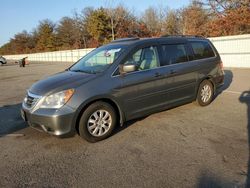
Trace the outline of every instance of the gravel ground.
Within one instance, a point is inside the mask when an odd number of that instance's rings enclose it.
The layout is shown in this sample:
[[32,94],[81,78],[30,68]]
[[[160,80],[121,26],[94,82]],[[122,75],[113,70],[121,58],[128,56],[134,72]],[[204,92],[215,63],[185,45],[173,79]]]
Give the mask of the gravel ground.
[[191,103],[169,110],[156,113],[142,119],[129,122],[122,128],[117,128],[113,136],[101,142],[93,144],[87,142],[76,135],[72,137],[62,139],[34,130],[26,125],[22,120],[19,113],[21,103],[26,91],[32,83],[51,74],[62,71],[71,64],[65,63],[32,63],[24,68],[20,68],[16,65],[12,64],[0,67],[0,154],[0,187],[151,187],[245,187],[245,183],[250,181],[250,173],[248,168],[249,156],[250,112],[250,97],[242,94],[245,90],[250,92],[250,69],[226,69],[226,84],[211,105],[204,107],[199,107]]

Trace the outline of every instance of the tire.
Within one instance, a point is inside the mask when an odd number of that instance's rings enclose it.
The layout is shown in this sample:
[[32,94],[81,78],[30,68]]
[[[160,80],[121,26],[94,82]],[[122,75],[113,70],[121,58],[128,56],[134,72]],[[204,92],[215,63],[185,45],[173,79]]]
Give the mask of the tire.
[[110,136],[117,122],[117,117],[116,112],[112,106],[107,103],[99,101],[92,104],[84,111],[80,119],[79,124],[79,132],[80,136],[88,141],[93,143],[99,141],[100,141]]
[[212,82],[208,80],[205,80],[201,82],[197,93],[196,103],[200,106],[205,106],[209,105],[212,101],[214,96],[214,88]]

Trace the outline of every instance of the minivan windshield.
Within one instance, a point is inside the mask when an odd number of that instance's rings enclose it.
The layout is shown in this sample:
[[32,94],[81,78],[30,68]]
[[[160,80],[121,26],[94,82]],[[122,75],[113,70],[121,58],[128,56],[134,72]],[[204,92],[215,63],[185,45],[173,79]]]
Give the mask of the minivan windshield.
[[80,72],[88,73],[90,74],[94,74],[102,72],[108,68],[119,56],[124,50],[124,46],[118,45],[108,45],[96,49],[91,52],[78,61],[78,62],[71,67],[70,67],[69,71]]

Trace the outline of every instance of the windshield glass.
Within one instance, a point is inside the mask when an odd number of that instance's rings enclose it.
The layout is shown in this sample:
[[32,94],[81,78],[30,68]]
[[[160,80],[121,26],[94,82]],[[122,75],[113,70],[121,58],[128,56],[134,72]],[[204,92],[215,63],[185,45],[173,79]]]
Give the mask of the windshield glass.
[[110,46],[104,46],[96,49],[91,52],[78,61],[78,62],[69,69],[71,71],[80,72],[84,72],[88,73],[93,74],[97,73],[102,72],[116,60],[123,51],[124,50],[124,46],[112,45],[108,45]]

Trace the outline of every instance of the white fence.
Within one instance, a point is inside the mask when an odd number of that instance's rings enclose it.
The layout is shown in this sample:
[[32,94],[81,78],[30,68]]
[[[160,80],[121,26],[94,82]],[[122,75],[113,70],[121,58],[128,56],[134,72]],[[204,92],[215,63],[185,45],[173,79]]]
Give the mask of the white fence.
[[27,56],[29,61],[49,62],[75,62],[88,53],[94,49],[95,48],[88,48],[86,49],[68,50],[62,51],[58,51],[39,53],[25,54],[13,55],[9,55],[3,56],[8,60],[17,60],[21,59]]
[[233,36],[219,37],[209,38],[214,45],[218,51],[222,59],[223,63],[225,67],[233,67],[246,68],[250,68],[250,34],[245,34],[247,35],[237,35]]
[[[250,68],[250,33],[245,35],[239,35],[233,36],[219,37],[209,38],[212,42],[220,54],[225,67],[231,67]],[[37,61],[42,62],[40,61],[55,62],[75,62],[83,56],[93,50],[93,48],[86,49],[80,49],[74,50],[60,51],[40,53],[29,54],[15,55],[5,55],[6,59],[11,60],[18,60],[24,57],[28,56],[28,61]]]

